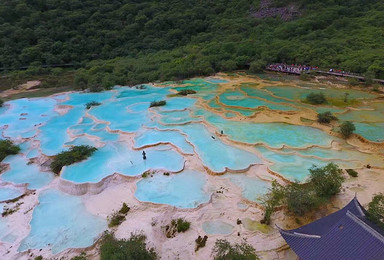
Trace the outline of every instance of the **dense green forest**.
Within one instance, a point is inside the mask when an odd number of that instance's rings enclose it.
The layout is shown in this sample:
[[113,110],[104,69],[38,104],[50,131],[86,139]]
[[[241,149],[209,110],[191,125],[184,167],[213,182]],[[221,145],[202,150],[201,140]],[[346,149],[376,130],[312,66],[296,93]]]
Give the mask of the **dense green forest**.
[[[40,69],[41,65],[69,64],[77,70],[75,78],[76,85],[83,88],[90,87],[96,90],[116,84],[132,84],[160,80],[178,79],[198,75],[205,75],[219,71],[229,71],[249,66],[255,71],[272,62],[281,62],[305,64],[329,68],[333,67],[353,72],[364,73],[369,72],[379,78],[384,78],[384,1],[364,0],[273,0],[267,1],[271,7],[295,6],[299,13],[291,19],[283,20],[280,16],[262,17],[255,15],[260,9],[260,1],[242,0],[187,0],[183,1],[171,0],[112,0],[108,1],[94,0],[8,0],[0,2],[0,66],[7,74],[12,69],[29,66],[29,70],[21,73],[28,74],[61,73],[56,69]],[[20,72],[13,72],[9,75],[19,76]]]

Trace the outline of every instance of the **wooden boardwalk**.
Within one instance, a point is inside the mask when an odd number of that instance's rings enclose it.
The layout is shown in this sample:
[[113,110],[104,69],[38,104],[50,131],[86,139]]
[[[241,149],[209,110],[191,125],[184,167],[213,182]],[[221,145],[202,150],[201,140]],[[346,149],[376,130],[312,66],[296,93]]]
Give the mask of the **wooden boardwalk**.
[[[320,70],[313,70],[309,71],[312,73],[316,73],[326,75],[341,77],[349,78],[353,78],[357,79],[361,81],[365,81],[365,77],[361,76],[348,74],[344,73],[332,72]],[[301,75],[301,72],[287,71],[283,71],[276,69],[266,68],[267,71],[279,72],[287,74],[296,75]],[[373,79],[374,82],[378,82],[379,83],[384,84],[384,80],[380,79]]]

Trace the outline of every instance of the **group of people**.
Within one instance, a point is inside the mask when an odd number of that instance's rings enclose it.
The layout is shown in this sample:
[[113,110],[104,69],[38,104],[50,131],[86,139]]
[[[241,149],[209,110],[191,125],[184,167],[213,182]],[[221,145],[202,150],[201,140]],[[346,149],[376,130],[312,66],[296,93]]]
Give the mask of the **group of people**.
[[282,63],[278,63],[276,64],[271,64],[267,66],[267,69],[270,70],[282,72],[291,73],[295,73],[299,74],[303,72],[306,72],[319,69],[316,67],[304,65],[298,64],[300,65],[294,64],[290,64],[292,65]]
[[350,72],[348,71],[349,72],[342,70],[338,69],[334,69],[333,68],[329,69],[329,72],[332,73],[337,73],[347,75],[359,76],[359,74]]
[[[301,74],[302,72],[306,72],[318,70],[319,68],[317,67],[298,64],[293,64],[277,63],[273,63],[275,64],[271,64],[267,65],[266,69],[269,70],[280,72],[290,73]],[[331,68],[327,71],[330,73],[337,73],[347,75],[351,75],[358,76],[358,74],[345,71],[344,70],[336,69]]]

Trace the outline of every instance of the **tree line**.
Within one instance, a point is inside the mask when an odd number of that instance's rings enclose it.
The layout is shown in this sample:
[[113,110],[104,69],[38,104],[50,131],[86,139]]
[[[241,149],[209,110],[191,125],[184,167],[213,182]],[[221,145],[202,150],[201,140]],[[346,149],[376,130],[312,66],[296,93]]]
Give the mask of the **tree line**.
[[[258,71],[268,63],[279,62],[316,65],[320,67],[333,67],[357,73],[373,73],[376,78],[384,78],[384,36],[381,31],[384,21],[384,8],[378,1],[300,0],[294,1],[274,0],[274,6],[283,6],[293,1],[300,9],[300,17],[287,22],[282,21],[279,17],[256,19],[250,14],[257,9],[260,1],[250,0],[231,1],[227,0],[194,1],[158,0],[141,1],[127,0],[102,1],[98,0],[11,0],[0,2],[0,68],[38,67],[43,65],[64,64],[73,64],[75,68],[83,68],[77,72],[76,83],[79,87],[105,88],[115,84],[132,84],[151,81],[176,79],[209,74],[219,71],[229,71],[250,66],[251,71]],[[50,73],[51,69],[46,69],[45,73]]]

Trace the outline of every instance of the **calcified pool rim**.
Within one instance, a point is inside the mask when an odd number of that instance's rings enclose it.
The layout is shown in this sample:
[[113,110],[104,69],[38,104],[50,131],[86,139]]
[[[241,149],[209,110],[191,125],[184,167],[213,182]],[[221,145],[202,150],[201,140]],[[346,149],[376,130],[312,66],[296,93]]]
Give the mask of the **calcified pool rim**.
[[[284,124],[300,125],[304,129],[309,129],[307,124],[298,120],[302,115],[312,121],[318,108],[309,105],[284,99],[280,103],[277,96],[269,93],[276,100],[272,101],[265,98],[249,96],[238,84],[235,77],[215,82],[211,80],[202,92],[185,99],[178,97],[174,98],[174,102],[170,101],[170,109],[164,108],[157,108],[147,111],[148,100],[137,98],[137,102],[123,107],[126,112],[136,116],[141,113],[150,114],[145,120],[144,126],[138,118],[139,124],[134,125],[130,128],[121,129],[104,117],[98,118],[98,113],[102,110],[103,106],[92,108],[77,119],[75,127],[69,127],[65,129],[69,138],[63,141],[63,147],[68,147],[74,143],[79,144],[89,142],[101,148],[110,143],[117,143],[127,145],[134,151],[140,151],[144,149],[158,149],[165,146],[185,159],[182,169],[178,171],[170,171],[171,176],[182,176],[184,168],[191,169],[198,162],[199,171],[209,173],[213,175],[224,174],[223,178],[226,179],[241,191],[243,200],[239,203],[246,204],[240,208],[246,211],[248,206],[258,202],[258,194],[250,192],[249,188],[244,184],[248,179],[236,180],[229,178],[237,172],[238,176],[250,178],[261,183],[263,189],[267,190],[268,186],[273,178],[277,178],[281,181],[293,181],[283,173],[275,170],[274,166],[280,163],[263,157],[263,153],[255,150],[255,146],[262,146],[276,153],[284,154],[291,153],[300,158],[314,159],[324,161],[335,158],[317,156],[316,154],[307,154],[300,152],[315,148],[337,150],[352,151],[359,145],[349,146],[334,133],[325,127],[311,124],[311,128],[317,129],[330,137],[331,141],[326,143],[319,143],[314,145],[309,143],[299,147],[287,145],[270,145],[266,142],[249,142],[242,140],[235,140],[226,129],[222,135],[221,128],[208,120],[206,113],[210,113],[225,120],[234,121],[239,127],[243,122],[251,121],[253,125]],[[213,171],[202,161],[203,154],[197,151],[193,141],[187,139],[192,137],[186,133],[184,128],[194,124],[199,125],[205,129],[209,135],[226,145],[245,151],[257,157],[256,163],[246,163],[249,167],[225,167]],[[94,182],[75,183],[61,177],[59,181],[49,185],[75,195],[98,194],[118,180],[138,183],[143,180],[139,173],[134,176],[125,176],[118,171],[106,175]],[[245,98],[263,100],[264,104],[283,104],[296,109],[290,111],[280,111],[261,106],[254,108],[226,105],[221,102],[216,102],[217,96],[230,91],[239,91]],[[162,139],[136,146],[135,139],[133,133],[145,131],[177,131],[193,149],[188,151],[176,143]],[[70,94],[64,94],[50,97],[56,100],[55,114],[66,115],[71,107],[82,106],[84,101],[80,98],[83,94],[74,92],[75,99],[71,101]],[[172,83],[157,89],[156,97],[163,97],[168,100],[173,100],[167,94],[174,93],[178,89],[196,87],[193,79],[183,85]],[[21,152],[26,161],[38,163],[47,158],[43,153],[40,145],[33,144],[31,148]],[[123,96],[134,89],[124,87],[115,89],[108,93],[110,97],[102,101],[110,104],[129,97]],[[271,176],[248,174],[256,169],[258,165],[268,165]],[[267,85],[280,84],[269,82],[260,82],[257,88],[267,93],[269,92],[263,88]],[[166,169],[149,169],[155,171],[155,175],[165,178]],[[209,205],[210,201],[202,201],[189,208],[191,210],[199,210],[199,205]],[[337,114],[345,114],[354,109],[346,108],[337,112]],[[144,203],[151,207],[160,202],[154,202],[149,199]],[[197,85],[204,85],[205,79],[197,79]],[[382,167],[381,162],[372,166],[378,168]],[[366,141],[367,147],[374,142]],[[343,160],[343,162],[354,162],[355,160]],[[185,114],[189,118],[180,118]],[[333,108],[322,106],[321,109]],[[94,135],[87,132],[95,131]],[[33,137],[27,138],[32,142]],[[216,91],[213,96],[211,91]],[[42,133],[38,130],[37,135]],[[79,126],[83,121],[83,126]]]

